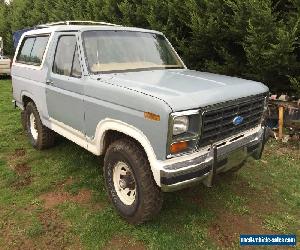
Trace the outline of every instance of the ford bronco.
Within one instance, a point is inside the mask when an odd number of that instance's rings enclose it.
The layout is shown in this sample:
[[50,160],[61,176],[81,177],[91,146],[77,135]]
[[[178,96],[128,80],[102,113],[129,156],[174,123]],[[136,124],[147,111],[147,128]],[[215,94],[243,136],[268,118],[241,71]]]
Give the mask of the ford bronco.
[[268,88],[261,83],[228,76],[189,70],[164,35],[156,31],[115,25],[107,23],[81,22],[61,22],[39,26],[23,34],[18,44],[12,66],[13,104],[21,109],[21,121],[34,148],[43,149],[53,146],[56,132],[96,155],[104,155],[104,177],[108,194],[112,203],[121,216],[130,223],[138,224],[150,219],[160,211],[162,204],[162,192],[174,191],[201,182],[211,187],[216,175],[222,172],[232,172],[238,170],[249,156],[260,159],[264,144],[264,129],[263,121],[268,99]]

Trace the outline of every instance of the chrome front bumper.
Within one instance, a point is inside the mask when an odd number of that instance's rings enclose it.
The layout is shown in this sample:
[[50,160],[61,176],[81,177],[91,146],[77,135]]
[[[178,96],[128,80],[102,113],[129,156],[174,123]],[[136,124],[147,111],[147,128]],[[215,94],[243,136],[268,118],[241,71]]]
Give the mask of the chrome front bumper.
[[166,192],[178,190],[184,188],[201,181],[208,186],[212,185],[215,175],[221,172],[225,172],[238,165],[243,163],[250,155],[257,159],[260,158],[264,143],[264,128],[260,127],[260,126],[226,139],[215,144],[203,149],[189,158],[185,157],[185,159],[178,159],[177,162],[173,161],[166,161],[161,169],[160,174],[161,189]]

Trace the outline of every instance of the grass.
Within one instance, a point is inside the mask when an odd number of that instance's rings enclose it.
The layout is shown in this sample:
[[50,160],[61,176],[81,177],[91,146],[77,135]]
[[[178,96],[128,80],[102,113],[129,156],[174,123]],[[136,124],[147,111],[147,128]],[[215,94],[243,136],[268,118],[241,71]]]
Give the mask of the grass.
[[48,248],[49,244],[54,248],[83,249],[117,249],[123,247],[131,249],[212,249],[228,247],[239,248],[239,233],[295,233],[300,237],[300,158],[299,143],[283,144],[273,141],[268,142],[262,161],[251,160],[234,177],[221,177],[213,188],[207,188],[201,185],[174,193],[166,194],[163,208],[159,216],[152,221],[137,227],[127,224],[118,216],[109,202],[105,191],[102,173],[102,160],[61,137],[54,148],[43,151],[37,151],[31,147],[21,127],[19,110],[13,108],[11,104],[11,81],[1,79],[0,87],[0,249],[15,249]]

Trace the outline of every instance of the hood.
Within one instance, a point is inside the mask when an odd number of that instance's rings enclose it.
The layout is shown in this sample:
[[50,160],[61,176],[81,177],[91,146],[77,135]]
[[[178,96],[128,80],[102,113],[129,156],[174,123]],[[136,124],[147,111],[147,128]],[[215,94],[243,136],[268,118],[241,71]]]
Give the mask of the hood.
[[159,70],[132,72],[118,73],[111,75],[111,77],[105,80],[111,84],[115,84],[156,97],[165,101],[170,106],[173,111],[179,111],[193,109],[240,98],[252,95],[263,93],[268,91],[267,87],[261,83],[243,79],[215,74],[185,69],[181,70]]

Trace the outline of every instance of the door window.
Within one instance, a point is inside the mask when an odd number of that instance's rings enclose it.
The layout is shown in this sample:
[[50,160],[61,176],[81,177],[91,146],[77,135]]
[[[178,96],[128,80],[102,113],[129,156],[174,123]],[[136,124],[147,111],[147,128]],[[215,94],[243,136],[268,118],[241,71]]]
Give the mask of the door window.
[[56,74],[75,77],[80,78],[81,76],[81,71],[78,54],[78,50],[76,44],[76,36],[66,35],[60,37],[57,45],[53,67],[52,71]]

